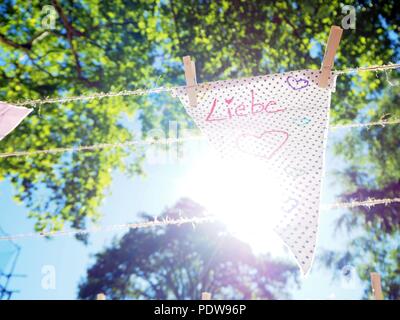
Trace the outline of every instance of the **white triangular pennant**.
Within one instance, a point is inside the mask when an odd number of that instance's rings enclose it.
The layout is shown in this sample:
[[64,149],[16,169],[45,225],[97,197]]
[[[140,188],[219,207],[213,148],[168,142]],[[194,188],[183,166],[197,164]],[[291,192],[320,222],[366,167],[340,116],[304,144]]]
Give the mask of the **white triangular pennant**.
[[175,92],[197,125],[224,158],[257,160],[262,163],[266,173],[270,172],[279,176],[279,182],[282,192],[281,208],[278,221],[274,229],[290,249],[304,274],[308,272],[312,264],[316,243],[318,225],[320,192],[323,173],[324,152],[327,138],[331,93],[335,86],[335,76],[332,75],[332,85],[328,88],[321,88],[316,84],[320,72],[311,69],[278,74],[196,85],[197,107],[190,107],[187,92],[184,88],[177,89]]
[[32,110],[24,107],[19,107],[9,104],[0,101],[0,140],[1,140],[19,125],[24,118],[32,112]]

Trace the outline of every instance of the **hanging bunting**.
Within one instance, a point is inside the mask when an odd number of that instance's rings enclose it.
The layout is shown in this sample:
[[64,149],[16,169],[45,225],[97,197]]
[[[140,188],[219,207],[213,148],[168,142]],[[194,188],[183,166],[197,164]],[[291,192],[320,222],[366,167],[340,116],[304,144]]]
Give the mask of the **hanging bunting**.
[[23,107],[19,107],[9,104],[0,101],[0,140],[1,140],[19,125],[24,118],[31,113],[32,109],[30,109]]
[[[308,272],[312,264],[315,250],[318,225],[320,197],[324,158],[328,130],[331,93],[334,89],[336,77],[331,72],[331,83],[327,89],[318,86],[319,71],[311,70],[304,70],[278,74],[196,85],[197,106],[190,106],[187,89],[178,88],[174,93],[184,105],[188,113],[223,158],[230,159],[257,160],[265,170],[259,177],[268,183],[268,172],[280,177],[278,183],[282,189],[280,212],[270,212],[265,214],[279,215],[278,221],[274,229],[291,251],[304,274]],[[269,201],[267,193],[264,201]]]

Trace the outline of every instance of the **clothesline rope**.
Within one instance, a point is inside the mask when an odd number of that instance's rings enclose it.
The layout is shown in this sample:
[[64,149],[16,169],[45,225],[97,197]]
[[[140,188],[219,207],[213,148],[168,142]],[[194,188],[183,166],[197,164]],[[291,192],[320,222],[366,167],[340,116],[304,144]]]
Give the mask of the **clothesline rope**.
[[[179,89],[188,88],[188,86],[177,86],[173,87],[163,87],[147,89],[128,90],[124,90],[116,92],[102,92],[85,95],[81,95],[68,97],[62,97],[50,98],[38,99],[26,100],[22,102],[11,103],[18,106],[30,106],[34,107],[39,106],[44,104],[59,103],[66,103],[76,101],[81,101],[97,99],[101,99],[109,97],[126,96],[139,96],[153,94],[155,93],[168,92]],[[382,71],[400,68],[400,64],[389,64],[385,65],[379,65],[364,67],[355,68],[351,68],[343,70],[335,70],[334,72],[338,75],[357,72],[374,71]],[[214,82],[212,82],[201,83],[204,84],[210,84]]]
[[52,231],[36,233],[33,232],[29,233],[23,233],[14,235],[2,236],[0,237],[0,241],[9,240],[16,240],[24,238],[41,237],[71,236],[88,234],[98,232],[109,232],[127,229],[141,229],[154,227],[158,226],[175,225],[189,224],[189,223],[194,225],[215,220],[216,218],[213,216],[204,216],[206,217],[182,218],[173,219],[167,218],[161,220],[155,219],[151,221],[140,222],[136,223],[118,224],[105,226],[101,227],[94,227],[87,229],[74,230],[62,231]]
[[[0,158],[21,157],[26,157],[43,154],[54,154],[70,152],[92,151],[104,149],[121,148],[131,146],[167,145],[191,141],[197,141],[206,140],[206,137],[200,136],[193,136],[177,138],[172,138],[149,141],[150,140],[140,140],[117,143],[101,143],[84,146],[65,147],[28,151],[17,151],[0,153]],[[330,129],[334,130],[338,129],[355,128],[365,127],[393,125],[400,124],[400,119],[395,119],[389,120],[381,116],[381,120],[373,122],[361,123],[354,123],[330,126]]]
[[385,119],[381,118],[381,120],[377,121],[362,123],[338,124],[340,125],[338,125],[330,126],[330,129],[337,129],[352,128],[371,127],[376,126],[380,126],[384,127],[387,125],[393,125],[400,124],[400,119],[391,119],[393,120]]
[[[208,215],[208,216],[189,218],[182,217],[175,219],[165,218],[161,220],[156,219],[149,221],[135,223],[117,224],[105,226],[94,227],[87,229],[60,231],[50,231],[38,233],[33,233],[35,232],[3,236],[0,237],[0,241],[13,241],[21,239],[39,237],[71,236],[88,234],[98,232],[109,232],[130,229],[137,229],[150,228],[159,226],[174,225],[190,224],[194,225],[218,220],[216,216]],[[367,200],[363,201],[338,202],[330,204],[326,204],[321,206],[324,210],[337,209],[341,208],[346,209],[363,206],[369,208],[378,205],[383,205],[387,206],[394,203],[400,203],[400,198],[390,198],[380,199],[368,198]]]
[[55,148],[43,150],[23,151],[17,151],[5,153],[0,153],[0,158],[17,157],[26,157],[35,155],[46,154],[53,154],[69,152],[91,151],[112,148],[121,148],[131,146],[138,146],[161,145],[168,145],[176,143],[180,143],[188,141],[195,141],[204,140],[205,138],[201,136],[190,136],[192,137],[180,138],[172,138],[156,140],[149,141],[143,140],[130,141],[118,143],[102,143],[91,145],[84,146],[66,147]]
[[386,65],[376,65],[365,67],[354,68],[350,68],[342,70],[335,70],[335,73],[338,75],[349,73],[359,72],[376,71],[383,71],[387,70],[396,69],[400,67],[400,64],[388,64]]
[[400,203],[400,198],[391,198],[379,199],[369,198],[366,200],[362,201],[358,201],[354,200],[349,202],[338,202],[331,204],[330,204],[323,206],[326,209],[335,209],[342,208],[342,209],[359,207],[362,206],[370,208],[370,207],[383,204],[386,206],[393,203]]

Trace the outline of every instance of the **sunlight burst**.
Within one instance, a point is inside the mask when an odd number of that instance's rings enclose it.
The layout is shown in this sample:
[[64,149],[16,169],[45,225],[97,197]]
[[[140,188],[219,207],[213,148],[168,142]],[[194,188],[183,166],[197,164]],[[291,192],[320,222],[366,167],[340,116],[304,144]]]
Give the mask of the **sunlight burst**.
[[284,247],[273,229],[278,221],[281,204],[282,193],[280,189],[277,176],[272,172],[265,172],[265,166],[256,161],[246,160],[246,162],[221,160],[219,156],[209,153],[197,161],[181,183],[181,194],[188,196],[205,207],[209,213],[215,215],[226,224],[232,233],[250,245],[254,251],[281,254]]

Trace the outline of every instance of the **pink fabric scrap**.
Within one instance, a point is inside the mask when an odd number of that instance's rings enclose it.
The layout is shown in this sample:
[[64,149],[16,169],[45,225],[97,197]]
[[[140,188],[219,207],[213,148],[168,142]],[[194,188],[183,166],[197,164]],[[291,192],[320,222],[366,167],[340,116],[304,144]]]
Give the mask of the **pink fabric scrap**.
[[33,109],[29,109],[24,107],[18,107],[4,102],[0,102],[0,140],[1,140],[17,127],[21,123],[23,119],[31,113]]

